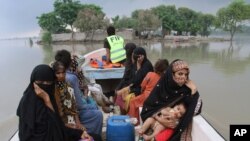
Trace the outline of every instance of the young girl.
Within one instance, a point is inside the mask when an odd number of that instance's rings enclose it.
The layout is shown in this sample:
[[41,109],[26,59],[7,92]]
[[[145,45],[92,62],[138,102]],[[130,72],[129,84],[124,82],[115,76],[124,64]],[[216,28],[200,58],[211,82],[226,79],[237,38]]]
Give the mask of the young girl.
[[65,79],[66,75],[66,69],[62,63],[58,61],[56,61],[52,66],[56,77],[55,86],[55,94],[54,92],[56,102],[58,107],[59,114],[61,118],[65,125],[66,126],[70,128],[79,129],[83,130],[86,134],[86,138],[87,138],[91,137],[87,134],[86,128],[81,124],[78,116],[78,112],[76,108],[76,103],[75,99],[74,92],[73,88],[67,83]]

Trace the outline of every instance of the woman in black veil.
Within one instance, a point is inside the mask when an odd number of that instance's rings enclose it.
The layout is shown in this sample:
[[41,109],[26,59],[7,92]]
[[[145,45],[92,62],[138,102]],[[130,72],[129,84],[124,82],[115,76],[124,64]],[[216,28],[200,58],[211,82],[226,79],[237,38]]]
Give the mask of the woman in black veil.
[[[82,138],[84,134],[82,130],[66,128],[59,115],[54,97],[54,92],[55,84],[54,86],[55,78],[54,73],[52,69],[47,65],[38,65],[33,69],[30,80],[30,83],[24,92],[18,107],[17,112],[17,116],[19,116],[19,137],[20,141],[76,141]],[[44,95],[44,93],[45,92],[48,94]]]
[[[169,140],[177,141],[189,138],[191,138],[191,123],[193,116],[200,113],[201,111],[202,104],[199,93],[197,90],[196,85],[189,78],[189,72],[190,72],[188,64],[185,61],[177,59],[172,62],[167,70],[165,75],[161,77],[161,78],[147,99],[145,100],[141,114],[142,121],[145,121],[149,117],[154,117],[155,119],[166,127],[170,128],[174,128],[174,133]],[[160,115],[157,114],[160,110],[166,107],[173,107],[176,103],[181,101],[186,102],[188,106],[186,112],[180,121],[176,121],[170,118],[163,119]],[[163,132],[158,134],[155,139],[160,140],[156,138],[162,138],[159,136],[164,136]],[[185,136],[184,136],[183,132],[186,132]]]

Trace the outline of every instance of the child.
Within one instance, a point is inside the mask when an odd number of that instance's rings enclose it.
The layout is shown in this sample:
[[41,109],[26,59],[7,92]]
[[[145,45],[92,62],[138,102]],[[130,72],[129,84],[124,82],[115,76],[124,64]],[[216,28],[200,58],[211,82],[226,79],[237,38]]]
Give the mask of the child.
[[[154,116],[147,119],[144,123],[139,131],[139,134],[143,135],[144,140],[146,141],[150,141],[153,137],[165,129],[165,127],[158,122],[154,117],[157,116],[161,116],[161,118],[174,118],[178,120],[185,114],[186,110],[186,105],[183,103],[179,103],[172,108],[168,107],[163,109],[159,112],[154,115]],[[153,133],[150,135],[143,134],[150,128],[151,129],[153,129]],[[169,128],[169,138],[172,134],[173,132],[173,129]]]

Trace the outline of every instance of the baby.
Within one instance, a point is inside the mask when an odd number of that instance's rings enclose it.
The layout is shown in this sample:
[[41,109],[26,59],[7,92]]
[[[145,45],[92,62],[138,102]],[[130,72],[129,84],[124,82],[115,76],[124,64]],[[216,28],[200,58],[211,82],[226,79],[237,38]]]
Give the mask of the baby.
[[[157,135],[157,134],[166,129],[166,127],[159,123],[155,118],[155,116],[160,116],[161,118],[168,119],[176,119],[177,121],[185,114],[186,110],[186,105],[183,103],[181,103],[176,105],[172,108],[168,107],[163,109],[162,110],[146,120],[143,124],[140,130],[138,131],[141,136],[142,134],[145,141],[149,141]],[[143,134],[149,129],[152,129],[153,131],[154,132],[150,135]],[[171,135],[168,136],[170,137],[172,135],[173,131],[173,129],[169,128],[168,129]]]

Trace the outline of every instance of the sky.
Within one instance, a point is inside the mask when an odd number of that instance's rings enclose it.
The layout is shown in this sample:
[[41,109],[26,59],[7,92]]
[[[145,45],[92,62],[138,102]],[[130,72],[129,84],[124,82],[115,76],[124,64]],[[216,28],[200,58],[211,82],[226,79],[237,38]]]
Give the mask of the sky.
[[[40,27],[39,28],[37,17],[44,13],[53,12],[53,6],[54,0],[0,0],[1,5],[0,6],[0,39],[3,39],[17,37],[31,37],[39,35]],[[228,5],[232,0],[79,0],[83,3],[90,4],[94,4],[102,7],[103,11],[109,18],[113,17],[117,15],[123,16],[130,16],[131,12],[137,9],[148,9],[152,7],[155,7],[162,4],[167,5],[174,5],[178,8],[179,7],[187,7],[196,11],[204,13],[216,14],[217,10]],[[250,3],[250,0],[244,0],[248,3]]]

